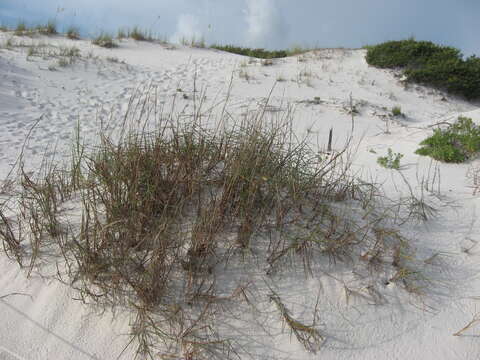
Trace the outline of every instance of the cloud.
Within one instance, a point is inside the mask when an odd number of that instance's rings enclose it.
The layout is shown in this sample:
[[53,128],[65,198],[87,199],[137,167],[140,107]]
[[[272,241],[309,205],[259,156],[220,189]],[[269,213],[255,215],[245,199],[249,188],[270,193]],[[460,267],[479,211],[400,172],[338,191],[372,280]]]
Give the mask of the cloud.
[[285,42],[285,38],[288,32],[288,27],[279,9],[274,0],[246,0],[246,8],[244,12],[247,25],[246,38],[246,43],[250,46],[272,48],[280,47]]
[[196,39],[198,40],[204,37],[201,24],[198,18],[191,14],[181,14],[178,18],[177,24],[176,26],[176,30],[173,36],[171,37],[170,41],[175,42],[180,42],[184,39],[189,40]]

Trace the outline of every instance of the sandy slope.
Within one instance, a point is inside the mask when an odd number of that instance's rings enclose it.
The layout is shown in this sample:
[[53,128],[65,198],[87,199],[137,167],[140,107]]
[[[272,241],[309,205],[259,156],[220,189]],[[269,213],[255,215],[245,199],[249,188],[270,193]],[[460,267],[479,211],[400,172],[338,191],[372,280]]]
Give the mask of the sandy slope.
[[[310,131],[321,144],[326,143],[328,129],[333,127],[336,148],[342,146],[352,124],[348,109],[350,93],[359,112],[355,119],[355,140],[360,143],[355,153],[355,167],[362,175],[383,183],[386,191],[394,198],[406,189],[397,173],[380,167],[375,163],[378,156],[386,154],[388,147],[404,154],[402,172],[416,188],[418,178],[427,173],[430,161],[414,154],[417,144],[431,132],[429,125],[465,114],[480,122],[480,110],[477,105],[447,96],[437,91],[418,86],[404,87],[396,73],[369,67],[364,60],[365,50],[324,49],[293,58],[276,60],[272,67],[250,62],[248,58],[206,49],[194,49],[124,40],[118,49],[101,49],[85,41],[70,41],[60,37],[31,39],[13,37],[14,42],[45,44],[52,46],[77,46],[82,56],[73,64],[61,68],[53,57],[27,57],[27,47],[0,48],[0,179],[4,179],[16,159],[32,126],[40,119],[24,148],[29,167],[35,170],[46,151],[60,157],[67,152],[73,128],[79,122],[84,139],[91,139],[102,123],[126,110],[130,98],[138,89],[154,88],[166,111],[174,102],[176,111],[188,113],[193,108],[193,96],[206,95],[205,106],[219,111],[217,103],[227,96],[230,80],[233,79],[228,109],[235,117],[263,103],[275,84],[271,99],[271,113],[292,106],[295,111],[295,127],[300,135]],[[318,355],[307,354],[288,334],[282,334],[282,326],[271,305],[259,298],[258,303],[265,311],[265,322],[274,336],[261,335],[259,321],[241,325],[253,359],[480,359],[480,345],[477,327],[461,337],[451,336],[470,321],[480,308],[479,260],[480,248],[475,247],[468,253],[462,250],[476,244],[480,226],[476,221],[479,202],[466,175],[471,163],[456,165],[440,164],[442,197],[427,196],[439,209],[438,217],[425,223],[405,226],[404,232],[412,241],[422,260],[438,253],[437,262],[425,271],[433,286],[420,302],[391,283],[382,290],[388,303],[379,307],[360,300],[347,303],[342,283],[323,273],[307,280],[301,272],[284,275],[277,289],[287,301],[293,312],[298,314],[314,304],[317,294],[321,293],[321,329],[328,339]],[[2,255],[0,259],[0,359],[116,359],[129,338],[120,335],[128,332],[128,314],[119,314],[113,321],[111,314],[98,314],[91,308],[71,299],[76,294],[57,281],[41,278],[34,273],[30,278]],[[345,283],[353,284],[358,280],[348,267],[332,266],[331,272]],[[400,105],[407,118],[389,123],[390,134],[386,134],[386,116],[394,105]],[[0,33],[0,46],[12,35]],[[12,293],[29,294],[3,297]]]

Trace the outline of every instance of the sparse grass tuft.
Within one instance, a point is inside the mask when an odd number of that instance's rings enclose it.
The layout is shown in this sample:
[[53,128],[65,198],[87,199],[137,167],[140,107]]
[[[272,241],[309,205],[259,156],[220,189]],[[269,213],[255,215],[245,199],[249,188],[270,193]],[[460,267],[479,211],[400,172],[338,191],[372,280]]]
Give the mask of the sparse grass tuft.
[[128,34],[126,30],[122,28],[120,28],[119,30],[118,28],[117,35],[117,39],[124,39],[128,37]]
[[67,31],[66,34],[67,38],[71,39],[72,40],[79,40],[80,38],[80,36],[78,28],[74,27],[75,26],[70,26]]
[[467,160],[480,151],[480,127],[473,122],[471,118],[460,116],[456,122],[450,125],[445,129],[435,129],[433,135],[424,140],[420,144],[422,147],[416,150],[416,154],[433,157],[433,159],[445,162],[460,163]]
[[40,34],[47,35],[49,36],[58,34],[57,29],[57,25],[55,20],[50,20],[44,25],[40,25],[36,27],[36,29]]
[[118,47],[118,45],[113,39],[111,35],[105,32],[101,33],[91,41],[95,45],[106,48],[114,48]]
[[23,21],[19,21],[15,29],[15,35],[20,36],[21,36],[25,35],[28,31],[28,29],[26,23]]
[[205,39],[202,37],[198,38],[198,39],[194,36],[193,35],[190,39],[185,37],[183,37],[180,39],[180,43],[185,46],[193,47],[194,48],[205,48],[206,46]]
[[150,40],[153,38],[144,31],[142,31],[139,27],[135,26],[129,31],[128,35],[133,39],[139,41],[145,41]]

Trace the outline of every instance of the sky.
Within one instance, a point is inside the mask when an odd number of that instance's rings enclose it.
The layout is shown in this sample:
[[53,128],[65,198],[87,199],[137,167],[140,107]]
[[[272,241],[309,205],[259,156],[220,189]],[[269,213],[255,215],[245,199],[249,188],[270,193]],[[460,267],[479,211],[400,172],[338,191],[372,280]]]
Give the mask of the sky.
[[288,48],[295,45],[315,47],[358,47],[390,40],[404,39],[412,36],[419,40],[426,40],[459,48],[465,55],[480,54],[480,41],[478,36],[480,19],[480,0],[475,0],[0,0],[0,23],[12,26],[21,20],[33,25],[55,19],[61,31],[73,25],[79,27],[84,36],[94,36],[103,31],[115,33],[119,28],[136,26],[173,42],[183,38],[204,38],[208,44],[226,44],[273,49]]

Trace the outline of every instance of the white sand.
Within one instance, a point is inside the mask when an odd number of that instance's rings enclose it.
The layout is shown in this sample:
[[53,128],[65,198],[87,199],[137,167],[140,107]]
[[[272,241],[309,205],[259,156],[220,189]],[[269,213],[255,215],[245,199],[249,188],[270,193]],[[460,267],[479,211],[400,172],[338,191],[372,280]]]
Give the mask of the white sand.
[[[195,75],[197,90],[207,93],[206,105],[212,105],[225,98],[233,72],[233,85],[228,109],[235,116],[260,105],[277,81],[271,100],[272,106],[284,110],[288,104],[295,106],[294,124],[299,135],[309,131],[318,137],[319,143],[326,144],[329,128],[334,127],[335,147],[342,146],[351,126],[350,116],[347,112],[350,93],[360,113],[355,118],[355,141],[360,144],[355,154],[354,168],[364,176],[376,179],[390,196],[397,197],[406,189],[397,172],[380,167],[375,161],[390,148],[405,155],[401,160],[403,174],[415,188],[431,161],[414,154],[419,142],[431,133],[430,125],[465,114],[480,123],[480,107],[450,96],[441,102],[442,92],[415,85],[405,89],[394,72],[372,68],[366,64],[364,50],[320,50],[297,57],[276,60],[273,66],[248,63],[248,58],[207,49],[195,49],[124,40],[117,49],[102,49],[84,41],[70,41],[61,37],[32,39],[13,37],[14,42],[32,42],[79,47],[82,58],[68,67],[59,67],[53,58],[27,57],[27,48],[0,48],[0,180],[5,178],[18,156],[30,128],[41,117],[25,148],[28,168],[36,169],[45,151],[56,152],[58,158],[67,153],[73,129],[79,121],[84,139],[90,139],[98,129],[100,120],[125,111],[130,97],[137,87],[154,86],[167,109],[176,95],[176,110],[191,109]],[[440,164],[442,199],[425,194],[439,209],[438,217],[417,225],[405,224],[403,232],[411,241],[421,260],[439,253],[433,265],[424,270],[432,285],[420,300],[391,283],[381,290],[387,304],[374,306],[360,299],[347,302],[342,281],[355,287],[357,279],[349,266],[333,266],[325,268],[341,282],[321,272],[307,280],[301,271],[289,273],[281,277],[277,290],[296,316],[314,306],[320,289],[320,330],[328,339],[316,355],[308,354],[282,327],[279,317],[267,299],[256,299],[267,314],[262,318],[272,335],[267,337],[255,322],[239,325],[246,335],[244,340],[254,359],[423,359],[427,360],[480,359],[479,327],[466,331],[464,336],[452,337],[480,311],[480,265],[479,224],[477,218],[480,198],[475,196],[466,175],[469,167],[480,164],[477,160],[460,165]],[[74,299],[76,293],[54,279],[42,278],[35,273],[30,277],[2,254],[0,260],[0,359],[116,359],[128,341],[128,314],[101,313]],[[390,123],[390,134],[386,134],[385,116],[398,104],[407,117]],[[0,47],[13,35],[0,32]],[[248,73],[248,80],[239,77],[239,72]],[[316,97],[320,97],[320,104],[308,103]],[[127,351],[123,357],[129,359],[133,355]],[[474,246],[468,254],[462,250]],[[27,294],[1,297],[14,293]]]

